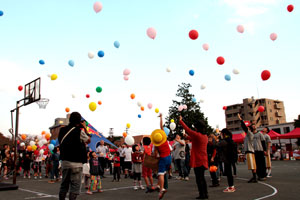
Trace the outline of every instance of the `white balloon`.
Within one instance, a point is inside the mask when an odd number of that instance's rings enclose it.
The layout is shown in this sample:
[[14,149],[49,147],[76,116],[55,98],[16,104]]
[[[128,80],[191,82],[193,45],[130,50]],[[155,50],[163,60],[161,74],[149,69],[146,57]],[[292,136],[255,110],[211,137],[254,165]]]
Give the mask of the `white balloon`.
[[170,129],[173,131],[174,129],[175,131],[176,125],[173,121],[170,125]]
[[44,150],[42,149],[39,151],[40,155],[43,155],[44,154]]
[[186,110],[187,110],[187,105],[183,105],[183,109]]
[[204,103],[204,100],[202,99],[200,99],[200,103]]
[[31,146],[35,145],[35,142],[34,141],[30,141],[29,145],[30,143],[30,147]]
[[134,144],[134,139],[131,135],[127,135],[125,139],[125,143],[128,145],[130,145],[130,146]]
[[38,142],[39,147],[42,147],[43,146],[43,142],[41,141]]
[[239,74],[240,73],[238,69],[233,69],[233,73],[235,74]]
[[51,74],[46,75],[50,78],[51,78]]
[[47,139],[42,139],[42,143],[45,144],[49,143],[48,142]]
[[201,87],[202,90],[206,88],[206,85],[202,84]]
[[94,57],[94,53],[92,52],[88,52],[88,57],[91,59],[95,58]]
[[142,103],[141,102],[137,102],[137,104],[140,108],[142,105]]
[[37,138],[39,140],[43,139],[42,138],[42,135],[38,135]]
[[171,72],[171,70],[168,66],[166,69],[167,72]]
[[72,98],[76,98],[75,94],[72,94]]
[[25,143],[23,142],[21,143],[20,144],[21,147],[25,146]]

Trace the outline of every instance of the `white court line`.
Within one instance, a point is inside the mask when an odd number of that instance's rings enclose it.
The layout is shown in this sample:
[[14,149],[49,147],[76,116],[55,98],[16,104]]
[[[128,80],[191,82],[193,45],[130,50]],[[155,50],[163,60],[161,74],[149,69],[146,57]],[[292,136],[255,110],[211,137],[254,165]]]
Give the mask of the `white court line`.
[[58,195],[52,195],[43,193],[30,190],[21,188],[18,189],[25,192],[27,192],[32,193],[37,195],[38,196],[40,197],[28,197],[24,199],[29,199],[44,198],[48,198],[52,197],[53,198],[57,198],[58,200]]

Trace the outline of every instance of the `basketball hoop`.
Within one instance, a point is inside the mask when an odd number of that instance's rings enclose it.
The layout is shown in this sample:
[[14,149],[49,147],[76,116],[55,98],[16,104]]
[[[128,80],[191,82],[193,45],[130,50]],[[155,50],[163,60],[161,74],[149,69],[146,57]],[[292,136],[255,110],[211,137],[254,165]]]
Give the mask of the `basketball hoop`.
[[49,103],[49,99],[45,98],[41,98],[40,100],[36,102],[38,105],[40,109],[45,109],[48,103]]

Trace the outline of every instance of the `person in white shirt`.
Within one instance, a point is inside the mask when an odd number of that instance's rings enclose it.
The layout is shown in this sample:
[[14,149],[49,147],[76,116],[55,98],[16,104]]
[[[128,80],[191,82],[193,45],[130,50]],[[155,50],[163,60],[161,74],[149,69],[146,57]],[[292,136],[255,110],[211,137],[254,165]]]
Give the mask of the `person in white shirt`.
[[106,164],[106,160],[105,160],[107,152],[108,154],[108,150],[107,146],[104,145],[104,140],[102,140],[101,139],[100,144],[96,149],[96,152],[98,156],[98,160],[100,163],[102,169],[101,172],[101,178],[105,178],[104,173]]
[[126,148],[123,149],[122,153],[124,156],[124,162],[125,174],[125,178],[127,178],[132,167],[132,156],[131,158],[132,152],[132,148],[127,145],[126,144]]

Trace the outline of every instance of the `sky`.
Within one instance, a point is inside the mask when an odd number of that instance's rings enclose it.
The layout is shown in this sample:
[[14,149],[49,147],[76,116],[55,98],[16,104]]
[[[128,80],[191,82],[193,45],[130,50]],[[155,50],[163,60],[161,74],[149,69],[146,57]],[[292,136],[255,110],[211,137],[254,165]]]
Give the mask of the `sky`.
[[[222,106],[241,103],[243,98],[270,98],[284,101],[287,122],[292,122],[300,113],[299,101],[300,97],[298,79],[300,72],[298,64],[300,52],[300,29],[299,25],[300,15],[300,2],[291,0],[191,0],[187,1],[155,0],[150,1],[138,0],[125,1],[121,0],[102,0],[103,9],[96,14],[92,8],[95,1],[87,0],[47,0],[43,1],[33,0],[22,1],[12,0],[2,0],[0,6],[4,14],[0,18],[0,72],[0,132],[9,135],[8,129],[12,127],[10,111],[16,106],[16,102],[24,97],[24,92],[17,91],[19,87],[41,76],[41,96],[50,99],[47,109],[41,109],[34,103],[20,108],[19,134],[39,134],[44,130],[48,132],[56,117],[66,117],[65,107],[69,107],[71,112],[77,111],[99,131],[107,135],[110,128],[114,128],[114,135],[122,135],[128,122],[132,125],[128,133],[132,135],[149,134],[159,127],[159,119],[153,109],[158,108],[165,117],[175,95],[179,84],[183,82],[192,84],[190,92],[194,94],[197,101],[203,100],[200,106],[212,127],[225,127],[225,117]],[[156,38],[152,41],[145,32],[149,27],[153,27],[157,32]],[[260,79],[262,70],[270,70],[271,78],[265,82]],[[93,112],[89,110],[89,103],[99,101],[103,103]],[[191,29],[197,30],[200,36],[195,40],[191,40],[188,35]],[[126,68],[131,70],[128,81],[123,80],[123,72]],[[225,64],[219,65],[215,62],[218,56],[225,57]],[[243,24],[245,30],[243,34],[237,32],[236,27]],[[270,33],[275,33],[279,36],[275,42],[270,39]],[[288,12],[286,8],[289,4],[293,4],[295,8],[293,12]],[[210,44],[208,52],[201,49],[204,43]],[[57,74],[58,78],[52,82],[48,74]],[[98,50],[103,50],[105,54],[101,59],[97,55]],[[146,111],[141,111],[136,102],[141,102]],[[95,52],[93,60],[88,58],[88,52]],[[98,85],[104,89],[100,94],[95,91]],[[114,41],[120,41],[120,48],[114,48]],[[228,73],[231,77],[231,81],[226,81],[223,77]],[[232,69],[239,69],[240,75],[233,74]],[[74,68],[68,65],[69,60],[74,60]],[[189,76],[189,70],[194,70],[195,76]],[[129,96],[133,93],[137,96],[133,101]],[[147,108],[148,103],[154,104],[152,109]],[[45,65],[38,64],[41,59],[45,61]],[[206,86],[205,90],[200,89],[202,84]],[[167,72],[165,68],[170,68],[172,72]],[[86,94],[90,94],[90,98],[85,98]]]

